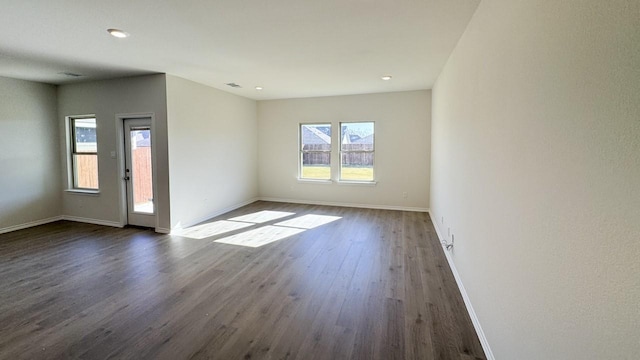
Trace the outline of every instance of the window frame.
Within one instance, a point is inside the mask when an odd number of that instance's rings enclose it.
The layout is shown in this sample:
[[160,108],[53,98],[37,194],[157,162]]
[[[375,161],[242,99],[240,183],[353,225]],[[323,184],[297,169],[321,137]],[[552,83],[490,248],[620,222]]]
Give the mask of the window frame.
[[[363,120],[361,121],[341,121],[339,127],[339,135],[340,137],[338,147],[339,145],[339,170],[338,168],[339,176],[339,182],[344,183],[355,183],[372,184],[376,184],[376,176],[375,166],[376,162],[375,158],[376,140],[376,126],[375,121],[367,121]],[[373,154],[372,159],[372,178],[369,180],[342,179],[343,159],[343,154],[347,153],[368,153]],[[354,124],[361,124],[364,123],[370,123],[373,125],[372,144],[372,150],[343,150],[343,125]]]
[[[306,123],[299,123],[298,130],[298,180],[302,181],[317,182],[331,182],[333,170],[332,172],[333,142],[333,124],[330,122],[310,122]],[[303,150],[303,126],[326,126],[330,128],[330,133],[329,138],[331,142],[330,144],[329,150]],[[303,177],[303,168],[304,154],[316,153],[329,153],[329,178],[313,178]]]
[[[98,123],[95,114],[89,114],[85,115],[81,115],[67,116],[66,124],[68,129],[67,133],[68,163],[68,191],[82,193],[99,193],[100,182],[98,180],[98,187],[94,188],[80,187],[78,184],[78,176],[76,156],[81,155],[93,155],[96,159],[96,167],[97,175],[99,178],[98,150],[97,149]],[[85,120],[88,119],[92,119],[95,121],[96,137],[96,152],[81,152],[77,151],[76,130],[75,122],[78,120]]]

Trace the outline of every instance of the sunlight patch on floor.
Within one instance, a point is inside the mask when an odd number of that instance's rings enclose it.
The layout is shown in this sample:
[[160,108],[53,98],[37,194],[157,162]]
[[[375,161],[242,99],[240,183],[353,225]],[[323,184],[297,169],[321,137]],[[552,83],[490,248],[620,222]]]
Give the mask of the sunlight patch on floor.
[[213,242],[252,247],[258,247],[295,235],[305,231],[304,229],[268,225],[238,234],[216,240]]
[[229,232],[248,227],[253,226],[253,223],[242,222],[223,220],[212,222],[194,226],[189,228],[177,230],[172,232],[173,235],[188,237],[194,239],[201,239]]
[[[251,247],[258,247],[269,244],[320,226],[325,225],[340,219],[342,217],[334,216],[309,214],[278,222],[272,225],[262,224],[268,222],[292,216],[297,214],[290,212],[264,210],[249,214],[198,225],[183,229],[172,230],[172,235],[194,239],[203,239],[232,232],[236,233],[212,242]],[[244,230],[241,229],[257,226],[257,228]]]
[[299,228],[308,229],[312,229],[319,226],[324,225],[337,220],[342,217],[333,216],[309,214],[274,224],[277,226],[282,226]]
[[254,223],[262,223],[271,221],[275,220],[289,216],[295,215],[296,213],[276,211],[265,210],[257,212],[250,214],[244,215],[229,219],[228,220],[245,222]]

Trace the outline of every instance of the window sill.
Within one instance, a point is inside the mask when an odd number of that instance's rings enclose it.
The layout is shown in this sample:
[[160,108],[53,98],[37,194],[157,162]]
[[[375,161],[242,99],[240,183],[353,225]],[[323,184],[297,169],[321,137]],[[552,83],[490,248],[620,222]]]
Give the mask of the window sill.
[[339,180],[336,182],[340,185],[344,185],[369,186],[375,186],[377,185],[377,181],[364,181],[344,180]]
[[86,195],[95,196],[99,196],[100,192],[99,190],[92,190],[72,189],[66,189],[65,192],[73,194]]
[[333,182],[333,181],[329,179],[328,180],[316,179],[309,179],[299,178],[296,180],[300,183],[320,184],[326,185],[334,183]]

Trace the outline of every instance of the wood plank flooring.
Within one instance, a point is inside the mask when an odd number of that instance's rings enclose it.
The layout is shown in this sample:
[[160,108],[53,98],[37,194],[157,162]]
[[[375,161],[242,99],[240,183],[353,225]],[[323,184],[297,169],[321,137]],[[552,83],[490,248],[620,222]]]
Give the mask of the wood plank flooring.
[[0,359],[382,359],[485,359],[460,295],[427,213],[423,213],[260,202],[256,202],[177,235],[164,235],[137,228],[121,229],[63,221],[0,235]]

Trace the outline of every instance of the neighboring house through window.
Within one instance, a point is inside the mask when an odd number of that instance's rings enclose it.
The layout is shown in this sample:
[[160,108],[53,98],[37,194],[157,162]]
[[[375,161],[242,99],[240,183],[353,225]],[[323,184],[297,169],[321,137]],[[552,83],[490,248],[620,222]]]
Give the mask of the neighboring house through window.
[[331,168],[330,164],[331,158],[331,124],[326,123],[320,124],[301,124],[299,133],[300,139],[299,175],[300,179],[327,180],[331,180]]
[[88,116],[75,116],[69,117],[69,126],[70,152],[69,156],[70,170],[70,188],[80,190],[92,190],[96,191],[99,189],[98,174],[97,140],[96,123],[96,119],[94,115]]
[[359,181],[374,182],[374,122],[341,122],[340,159],[340,180],[349,181]]

